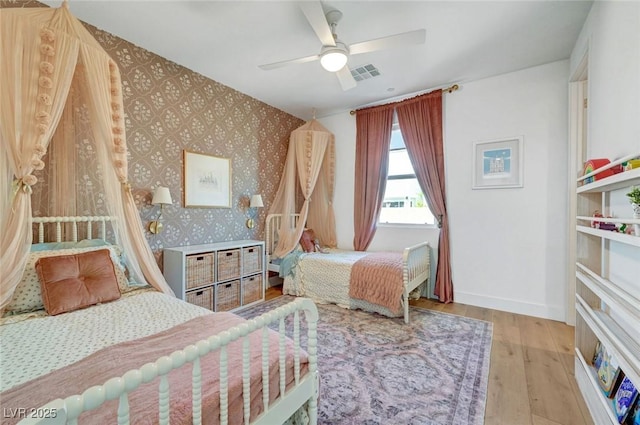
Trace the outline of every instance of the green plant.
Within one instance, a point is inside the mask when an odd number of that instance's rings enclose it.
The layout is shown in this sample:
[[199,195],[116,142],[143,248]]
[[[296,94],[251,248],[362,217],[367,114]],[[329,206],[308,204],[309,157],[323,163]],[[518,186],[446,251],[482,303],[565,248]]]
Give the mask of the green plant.
[[630,192],[626,194],[632,204],[640,205],[640,187],[638,187],[634,186]]

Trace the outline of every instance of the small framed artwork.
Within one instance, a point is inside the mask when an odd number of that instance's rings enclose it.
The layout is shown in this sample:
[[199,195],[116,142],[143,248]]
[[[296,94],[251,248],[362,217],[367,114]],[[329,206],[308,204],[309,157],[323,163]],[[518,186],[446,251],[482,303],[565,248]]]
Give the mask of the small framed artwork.
[[474,142],[473,147],[473,176],[472,189],[514,188],[523,187],[523,136],[489,141]]
[[184,207],[202,207],[209,208],[214,207],[231,208],[232,204],[231,193],[231,166],[230,159],[192,152],[184,150],[183,157]]

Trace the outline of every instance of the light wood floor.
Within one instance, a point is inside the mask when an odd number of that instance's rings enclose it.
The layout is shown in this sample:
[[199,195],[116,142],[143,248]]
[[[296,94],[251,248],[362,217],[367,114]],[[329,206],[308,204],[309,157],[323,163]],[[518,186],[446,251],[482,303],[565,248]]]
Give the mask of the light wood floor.
[[[583,399],[578,390],[573,373],[574,369],[574,329],[564,323],[467,305],[454,303],[445,305],[428,299],[421,299],[410,303],[415,306],[493,322],[493,338],[485,420],[485,425],[593,425]],[[266,299],[271,299],[281,295],[282,286],[267,289]]]

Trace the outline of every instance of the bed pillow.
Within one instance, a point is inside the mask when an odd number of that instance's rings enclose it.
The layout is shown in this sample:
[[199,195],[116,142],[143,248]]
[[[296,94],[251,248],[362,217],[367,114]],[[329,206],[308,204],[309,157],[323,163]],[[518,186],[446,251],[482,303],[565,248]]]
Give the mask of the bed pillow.
[[116,276],[115,267],[108,249],[102,249],[83,253],[40,258],[36,263],[36,269],[40,283],[43,303],[48,315],[55,315],[85,308],[100,303],[117,300],[121,296]]
[[103,239],[95,238],[97,239],[85,239],[75,242],[71,241],[59,242],[54,242],[36,243],[31,245],[30,251],[33,252],[57,250],[94,247],[110,247],[117,258],[115,265],[121,269],[126,279],[126,283],[120,285],[120,289],[122,293],[135,289],[150,286],[145,282],[139,282],[133,277],[128,268],[124,252],[118,245],[113,245],[109,242]]
[[308,253],[310,252],[314,252],[315,250],[315,243],[314,245],[315,238],[315,234],[313,230],[311,229],[305,229],[302,234],[301,236],[300,243],[302,246],[304,251]]
[[53,242],[35,243],[30,246],[30,252],[47,251],[66,249],[81,248],[92,247],[102,247],[112,245],[103,239],[85,239],[75,242],[71,241],[57,242]]
[[[6,307],[4,311],[4,316],[25,313],[44,309],[41,293],[40,284],[35,267],[36,262],[43,257],[51,257],[65,255],[75,254],[103,249],[108,249],[111,255],[111,258],[115,265],[119,265],[119,249],[113,245],[103,246],[45,251],[30,252],[21,281],[17,286],[13,295],[12,301]],[[121,292],[126,292],[131,289],[128,282],[123,268],[118,266],[116,269],[116,275]]]

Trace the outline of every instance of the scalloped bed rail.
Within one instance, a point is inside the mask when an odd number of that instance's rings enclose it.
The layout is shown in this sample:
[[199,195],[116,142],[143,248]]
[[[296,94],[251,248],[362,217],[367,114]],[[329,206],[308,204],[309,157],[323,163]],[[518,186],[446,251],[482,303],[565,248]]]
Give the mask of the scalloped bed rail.
[[[241,423],[241,418],[228,418],[228,368],[226,347],[234,341],[243,339],[243,407],[244,423],[249,423],[250,412],[249,371],[249,334],[260,329],[263,333],[262,344],[262,393],[265,410],[251,424],[256,425],[282,423],[306,403],[311,425],[317,423],[317,403],[319,383],[319,375],[317,367],[317,333],[318,311],[314,303],[305,297],[299,299],[203,340],[198,341],[157,360],[108,380],[104,384],[89,388],[82,393],[62,399],[57,399],[29,412],[31,416],[20,421],[20,425],[42,425],[75,424],[82,413],[98,408],[106,401],[118,399],[117,419],[114,411],[114,423],[121,425],[130,424],[128,395],[142,384],[157,380],[158,384],[160,424],[169,424],[169,381],[167,376],[170,371],[192,364],[192,386],[193,424],[202,424],[201,413],[203,386],[199,359],[211,351],[219,351],[220,361],[220,424]],[[280,376],[278,376],[281,396],[269,405],[269,371],[268,356],[269,350],[268,325],[278,322]],[[294,374],[295,385],[285,392],[285,318],[293,314]],[[308,373],[300,377],[300,311],[304,312],[307,325],[307,335]]]

